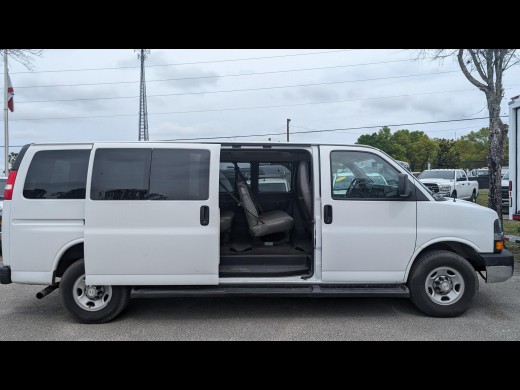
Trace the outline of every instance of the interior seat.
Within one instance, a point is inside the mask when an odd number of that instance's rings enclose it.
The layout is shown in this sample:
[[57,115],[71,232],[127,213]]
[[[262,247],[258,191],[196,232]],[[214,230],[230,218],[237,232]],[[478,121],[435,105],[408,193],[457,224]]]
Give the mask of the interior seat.
[[262,212],[261,208],[255,201],[252,193],[249,187],[243,178],[239,178],[237,185],[242,207],[245,211],[245,212],[252,236],[257,237],[261,237],[270,234],[290,231],[294,225],[294,220],[290,215],[283,211],[279,210],[275,210],[267,212]]
[[232,224],[234,216],[234,212],[230,210],[221,210],[220,213],[220,232],[223,233],[229,232],[231,229]]
[[[220,210],[220,233],[227,233],[231,231],[232,224],[234,216],[234,212],[230,210]],[[225,175],[221,172],[219,172],[219,185],[225,192],[229,193],[233,191],[233,187]]]
[[308,163],[305,161],[300,161],[298,168],[297,175],[297,184],[298,200],[300,208],[304,216],[307,221],[313,221],[312,212],[312,196]]

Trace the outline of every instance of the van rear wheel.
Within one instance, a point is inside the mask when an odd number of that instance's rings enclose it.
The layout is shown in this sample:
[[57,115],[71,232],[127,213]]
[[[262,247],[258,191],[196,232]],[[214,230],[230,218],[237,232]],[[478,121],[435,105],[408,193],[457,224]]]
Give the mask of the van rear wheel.
[[123,286],[100,286],[86,285],[85,280],[85,273],[84,260],[81,259],[70,266],[65,272],[60,282],[60,293],[63,305],[72,316],[82,323],[104,323],[110,321],[122,312],[127,305],[130,299],[130,288]]
[[469,262],[461,256],[453,252],[442,250],[438,250],[427,253],[420,258],[412,268],[408,283],[412,301],[418,309],[431,316],[438,317],[454,317],[462,314],[470,308],[478,291],[478,280],[475,271]]

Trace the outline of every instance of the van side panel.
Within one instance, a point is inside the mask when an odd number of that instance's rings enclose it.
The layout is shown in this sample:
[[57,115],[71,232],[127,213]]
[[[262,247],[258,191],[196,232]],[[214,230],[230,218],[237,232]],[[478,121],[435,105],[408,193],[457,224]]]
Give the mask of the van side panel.
[[[363,192],[359,190],[359,195],[347,196],[347,189],[338,191],[333,189],[335,183],[334,174],[340,164],[346,167],[354,165],[355,158],[380,159],[382,165],[395,177],[399,172],[406,173],[403,167],[386,159],[384,155],[375,151],[368,151],[362,147],[320,146],[321,171],[322,217],[322,281],[328,283],[402,283],[406,268],[414,252],[417,228],[417,214],[415,197],[411,196],[405,199],[398,198],[395,184],[385,184],[385,192]],[[328,222],[325,214],[327,206],[330,211]],[[359,152],[358,158],[353,156]]]
[[12,272],[12,281],[20,283],[45,284],[51,283],[54,261],[61,249],[72,241],[82,239],[84,234],[85,199],[28,199],[23,196],[24,186],[30,164],[37,152],[43,150],[75,150],[79,149],[88,150],[92,148],[91,143],[81,145],[57,145],[33,146],[28,149],[21,163],[16,180],[8,217],[9,224],[4,242],[8,242],[7,253]]
[[[86,284],[99,285],[218,285],[220,215],[218,201],[220,145],[180,144],[151,143],[130,145],[96,144],[92,153],[88,176],[86,208],[85,253]],[[131,164],[135,164],[135,171],[141,172],[140,185],[147,187],[138,191],[150,191],[151,195],[129,199],[124,195],[128,184],[133,180],[131,175],[118,176],[118,184],[112,177]],[[155,178],[181,191],[182,195],[169,194],[161,200],[152,186]],[[181,176],[168,177],[168,172],[178,171],[181,167],[185,170]],[[204,224],[202,216],[206,209],[209,217]],[[183,161],[179,161],[179,156],[189,156]],[[147,168],[146,161],[151,161],[151,167]],[[109,166],[120,167],[117,172]]]

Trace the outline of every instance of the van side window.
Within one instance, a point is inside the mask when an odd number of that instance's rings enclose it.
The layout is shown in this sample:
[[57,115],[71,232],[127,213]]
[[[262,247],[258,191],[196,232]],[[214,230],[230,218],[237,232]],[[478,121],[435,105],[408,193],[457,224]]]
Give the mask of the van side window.
[[91,150],[48,150],[36,152],[31,161],[25,181],[23,192],[23,196],[28,199],[84,199],[86,186],[88,165]]
[[172,149],[109,148],[105,149],[98,149],[95,154],[92,177],[91,200],[206,200],[209,196],[209,180],[210,152],[206,150],[182,149]]
[[152,155],[152,160],[150,182],[150,194],[149,198],[153,200],[205,200],[209,198],[209,178],[210,156],[209,150],[182,149],[154,149]]
[[149,186],[151,155],[152,149],[130,148],[107,148],[105,149],[98,149],[95,154],[92,176],[90,196],[92,200],[143,200],[147,198]]
[[398,171],[385,161],[375,154],[365,152],[343,151],[332,151],[331,156],[332,199],[399,199],[398,188]]

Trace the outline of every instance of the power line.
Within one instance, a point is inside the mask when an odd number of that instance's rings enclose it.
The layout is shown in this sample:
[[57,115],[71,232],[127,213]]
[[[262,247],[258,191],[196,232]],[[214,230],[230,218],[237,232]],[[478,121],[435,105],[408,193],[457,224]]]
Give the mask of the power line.
[[[345,99],[328,101],[314,102],[297,103],[278,105],[257,106],[247,107],[238,107],[214,109],[199,110],[177,111],[151,113],[150,115],[184,114],[195,113],[215,112],[234,111],[245,110],[262,109],[288,107],[292,107],[308,105],[328,104],[337,103],[371,100],[386,99],[416,96],[437,94],[470,91],[475,91],[474,87],[473,88],[464,89],[444,91],[438,91],[422,93],[398,95],[362,98],[354,99]],[[136,116],[134,114],[119,114],[115,115],[78,116],[62,117],[26,118],[21,118],[11,119],[11,121],[47,120],[76,119],[105,118]]]
[[[489,117],[480,117],[478,118],[470,118],[456,119],[432,121],[410,123],[377,125],[330,129],[319,129],[307,131],[292,131],[291,134],[299,134],[318,133],[351,130],[369,129],[376,128],[389,127],[406,126],[419,125],[441,123],[457,122],[489,119]],[[162,141],[179,141],[202,140],[222,139],[239,138],[260,137],[276,135],[285,135],[287,132],[280,132],[278,133],[252,134],[248,135],[223,136],[221,137],[208,137],[186,138],[179,138],[167,140]],[[507,115],[503,115],[499,117],[507,117]]]
[[[425,133],[448,132],[452,132],[456,130],[475,129],[475,124],[474,126],[466,127],[452,128],[441,130],[420,130]],[[305,129],[310,130],[317,130],[317,129],[295,125],[291,127],[293,127]],[[367,134],[366,132],[354,133],[350,132],[347,134],[354,135],[358,135]],[[483,120],[490,119],[487,117],[483,118],[481,119]],[[502,116],[505,117],[507,116]],[[474,118],[477,119],[479,118]]]
[[[301,134],[323,132],[345,131],[352,130],[369,129],[387,127],[409,126],[418,125],[444,123],[468,121],[489,119],[489,117],[481,117],[477,118],[470,118],[456,119],[421,122],[397,124],[376,125],[355,127],[331,129],[314,129],[311,131],[292,131],[291,134]],[[285,135],[287,132],[280,132],[276,133],[253,134],[245,135],[224,136],[216,137],[208,137],[186,138],[180,138],[165,140],[158,140],[154,142],[169,141],[179,141],[202,140],[222,139],[241,138],[259,137],[277,135]],[[459,128],[446,130],[426,131],[429,132],[433,132],[450,131],[471,128],[473,127],[466,127],[464,128]],[[23,147],[23,145],[10,145],[9,148],[16,148]],[[274,131],[286,126],[284,125],[276,128]],[[503,118],[508,117],[507,115],[502,115],[499,117]],[[301,126],[294,126],[292,127],[306,128]],[[0,145],[0,149],[5,146]],[[349,133],[353,135],[357,133]]]
[[[334,53],[351,51],[360,49],[342,49],[340,50],[335,50],[305,53],[300,53],[280,55],[270,56],[254,57],[231,59],[227,59],[204,61],[191,62],[148,65],[147,67],[179,66],[186,65],[204,64],[241,61],[256,60],[278,58],[313,55]],[[89,68],[75,69],[50,70],[36,71],[30,71],[10,72],[10,74],[20,74],[47,73],[68,72],[91,71],[125,69],[132,69],[139,68],[139,66],[124,66],[120,67]]]
[[[284,70],[257,72],[242,73],[218,75],[199,76],[174,78],[161,79],[147,80],[147,83],[153,82],[172,81],[192,80],[201,79],[236,77],[258,75],[272,74],[285,73],[331,69],[351,67],[364,66],[382,64],[405,62],[411,61],[407,59],[408,60],[399,60],[385,61],[366,63],[352,64],[336,65],[320,67],[304,68]],[[38,88],[61,87],[88,86],[107,85],[122,84],[137,83],[140,81],[134,81],[106,82],[90,83],[66,84],[32,85],[34,86],[16,86],[17,89],[24,88]]]
[[[460,71],[447,71],[443,72],[438,72],[417,74],[397,76],[352,80],[346,80],[325,82],[278,86],[227,90],[190,92],[163,94],[149,95],[146,97],[156,97],[179,96],[205,94],[226,93],[252,91],[267,90],[289,88],[304,87],[350,83],[372,81],[393,79],[417,77],[453,73],[457,73]],[[28,103],[55,102],[80,101],[110,100],[115,99],[128,99],[137,98],[140,96],[136,95],[137,96],[124,96],[108,97],[86,98],[62,99],[41,100],[25,101],[17,101],[17,104]]]

